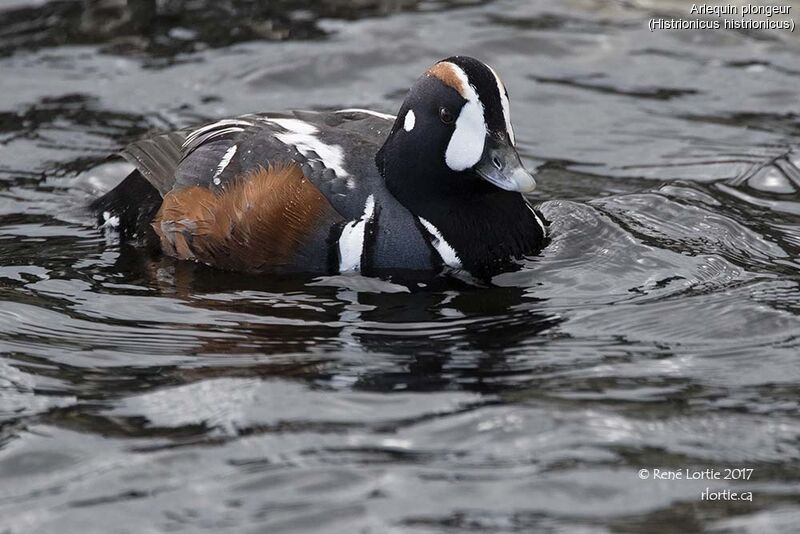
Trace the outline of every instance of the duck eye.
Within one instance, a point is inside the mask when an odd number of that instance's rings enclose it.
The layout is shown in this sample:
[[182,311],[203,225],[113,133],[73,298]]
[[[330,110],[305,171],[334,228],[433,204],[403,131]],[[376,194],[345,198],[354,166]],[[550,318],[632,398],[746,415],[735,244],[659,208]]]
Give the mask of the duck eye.
[[439,116],[441,120],[444,124],[450,124],[454,122],[455,118],[453,114],[445,107],[441,107],[439,111]]

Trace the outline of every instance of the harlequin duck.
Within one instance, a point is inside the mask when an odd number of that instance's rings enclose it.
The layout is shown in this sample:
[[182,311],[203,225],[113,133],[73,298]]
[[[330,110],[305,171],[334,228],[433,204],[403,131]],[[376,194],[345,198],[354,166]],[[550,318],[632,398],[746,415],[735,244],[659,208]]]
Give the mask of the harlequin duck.
[[517,153],[506,88],[493,68],[473,58],[458,55],[435,63],[412,86],[396,117],[368,110],[346,109],[329,112],[301,111],[245,115],[146,139],[128,146],[121,154],[137,168],[116,188],[93,203],[103,225],[116,227],[122,238],[150,235],[165,254],[230,270],[259,273],[282,272],[389,274],[410,271],[462,271],[483,279],[509,266],[516,257],[538,253],[547,233],[542,219],[521,194],[535,189],[535,179],[524,168]]

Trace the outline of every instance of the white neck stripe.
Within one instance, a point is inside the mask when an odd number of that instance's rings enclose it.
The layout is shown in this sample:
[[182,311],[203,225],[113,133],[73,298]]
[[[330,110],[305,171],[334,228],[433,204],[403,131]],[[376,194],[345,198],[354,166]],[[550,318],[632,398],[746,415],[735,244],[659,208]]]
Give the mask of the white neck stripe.
[[525,204],[532,214],[536,222],[542,230],[543,237],[547,237],[547,231],[545,226],[543,222],[538,215],[532,206],[525,200]]
[[444,238],[439,230],[431,223],[422,217],[418,217],[419,221],[425,228],[431,236],[431,244],[440,256],[444,264],[454,269],[462,269],[462,263],[460,258],[455,250]]

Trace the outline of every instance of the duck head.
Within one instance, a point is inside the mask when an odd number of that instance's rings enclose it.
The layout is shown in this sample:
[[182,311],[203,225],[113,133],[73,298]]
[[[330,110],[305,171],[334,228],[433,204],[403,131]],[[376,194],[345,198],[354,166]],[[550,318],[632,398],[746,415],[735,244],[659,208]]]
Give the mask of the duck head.
[[516,150],[514,133],[511,122],[508,94],[502,81],[491,67],[476,59],[464,56],[454,56],[440,61],[427,70],[413,85],[401,107],[389,136],[377,156],[377,162],[391,192],[407,205],[403,198],[426,191],[435,191],[448,195],[498,191],[524,193],[532,191],[536,184],[532,174],[525,169]]

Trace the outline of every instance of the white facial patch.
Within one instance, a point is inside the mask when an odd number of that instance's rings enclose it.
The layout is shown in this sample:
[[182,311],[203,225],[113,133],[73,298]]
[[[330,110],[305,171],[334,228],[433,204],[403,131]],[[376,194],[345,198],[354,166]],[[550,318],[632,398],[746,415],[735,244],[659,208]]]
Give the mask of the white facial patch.
[[340,259],[339,272],[360,272],[361,266],[361,259],[363,254],[366,226],[373,219],[375,206],[374,195],[370,195],[366,201],[364,211],[362,215],[359,219],[349,222],[343,229],[338,241],[339,255]]
[[515,146],[515,137],[511,123],[510,116],[510,105],[507,97],[505,88],[497,73],[495,72],[493,68],[489,67],[495,78],[497,85],[500,97],[506,129],[510,139],[512,146]]
[[446,241],[439,230],[431,223],[422,217],[418,217],[420,222],[431,235],[431,244],[440,256],[444,264],[454,269],[462,269],[462,263],[454,248]]
[[212,180],[215,185],[220,185],[220,176],[225,169],[229,164],[237,151],[237,145],[233,145],[227,150],[221,159],[216,171],[214,175]]
[[410,132],[414,128],[415,124],[415,115],[413,110],[409,110],[406,115],[404,121],[404,131]]
[[445,153],[445,161],[450,169],[456,171],[462,171],[475,165],[480,159],[483,152],[487,130],[484,115],[484,109],[473,86],[471,85],[465,72],[455,64],[447,62],[461,83],[463,90],[462,96],[468,101],[463,106],[455,123],[455,128]]
[[[338,177],[347,177],[351,175],[343,168],[344,154],[342,146],[326,144],[317,137],[318,129],[314,126],[304,121],[296,119],[267,119],[267,121],[276,124],[288,132],[275,134],[275,138],[287,145],[293,146],[301,155],[312,159],[312,152],[318,156],[313,159],[319,161],[327,168],[333,170]],[[346,184],[351,188],[356,184],[349,179]]]

